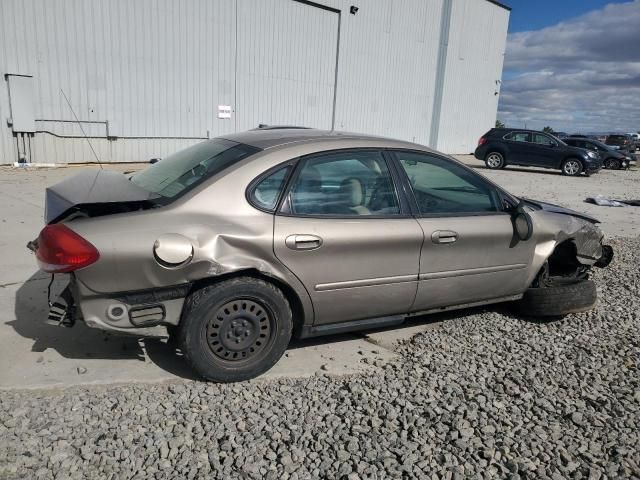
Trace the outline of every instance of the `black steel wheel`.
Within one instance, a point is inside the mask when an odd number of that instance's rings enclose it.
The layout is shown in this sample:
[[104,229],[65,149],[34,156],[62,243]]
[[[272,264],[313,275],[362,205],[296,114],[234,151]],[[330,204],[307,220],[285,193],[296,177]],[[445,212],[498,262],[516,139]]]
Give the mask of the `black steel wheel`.
[[266,306],[253,300],[241,298],[231,301],[220,307],[207,323],[207,334],[209,347],[214,354],[225,361],[234,362],[248,359],[260,353],[269,343],[274,325],[273,320],[273,315]]
[[187,298],[179,328],[179,342],[180,348],[190,366],[203,378],[219,382],[234,382],[254,378],[271,368],[283,355],[289,343],[293,328],[292,312],[287,299],[277,287],[266,281],[250,277],[241,277],[224,281],[196,290]]

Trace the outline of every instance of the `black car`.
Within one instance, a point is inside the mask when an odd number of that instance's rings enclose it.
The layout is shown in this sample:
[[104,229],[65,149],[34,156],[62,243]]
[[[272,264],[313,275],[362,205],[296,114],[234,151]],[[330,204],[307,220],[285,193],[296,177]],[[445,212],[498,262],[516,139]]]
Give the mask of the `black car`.
[[611,148],[611,147],[599,141],[586,138],[581,138],[572,137],[562,140],[568,145],[593,151],[599,154],[603,162],[603,166],[608,169],[626,169],[636,162],[636,157],[632,154]]
[[588,175],[596,172],[602,168],[602,161],[596,152],[570,146],[554,136],[539,131],[504,128],[493,128],[480,138],[474,154],[477,159],[484,160],[489,169],[499,169],[509,165],[518,165],[557,169],[561,170],[564,175],[574,176],[584,173]]
[[613,134],[607,136],[604,142],[605,144],[613,147],[617,147],[616,149],[627,151],[635,150],[635,145],[632,145],[632,142],[630,136],[625,134]]

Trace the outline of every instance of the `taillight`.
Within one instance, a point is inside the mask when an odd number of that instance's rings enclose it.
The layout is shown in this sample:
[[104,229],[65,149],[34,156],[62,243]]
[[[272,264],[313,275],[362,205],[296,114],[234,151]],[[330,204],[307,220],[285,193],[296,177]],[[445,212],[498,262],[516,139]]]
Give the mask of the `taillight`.
[[478,146],[482,146],[483,145],[487,142],[487,139],[485,137],[481,137],[478,142]]
[[68,273],[85,267],[95,262],[99,259],[99,252],[92,244],[63,224],[54,224],[46,226],[40,233],[37,243],[37,249],[36,256],[41,269],[50,273]]

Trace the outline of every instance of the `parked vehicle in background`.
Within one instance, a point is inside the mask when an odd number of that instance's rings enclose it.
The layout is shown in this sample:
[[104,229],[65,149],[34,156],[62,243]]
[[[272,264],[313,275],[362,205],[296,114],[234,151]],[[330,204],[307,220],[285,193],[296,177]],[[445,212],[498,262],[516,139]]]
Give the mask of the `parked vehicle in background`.
[[636,158],[633,154],[614,149],[601,142],[587,138],[575,137],[570,137],[563,140],[567,145],[585,149],[598,153],[602,160],[604,168],[611,169],[626,169],[635,164],[636,162]]
[[630,133],[629,135],[631,138],[636,150],[640,150],[640,133]]
[[559,316],[592,308],[597,298],[596,283],[588,278],[593,267],[606,267],[614,255],[593,217],[546,203],[516,197],[453,158],[417,144],[348,133],[293,129],[273,129],[244,132],[206,141],[169,156],[130,177],[110,170],[87,171],[47,189],[45,215],[47,223],[36,241],[29,242],[44,272],[66,274],[70,283],[50,309],[51,323],[69,326],[80,320],[91,328],[142,336],[174,334],[186,361],[205,379],[227,382],[252,378],[271,368],[284,353],[292,336],[306,337],[401,324],[407,316],[513,300],[526,316]]
[[607,136],[604,143],[607,145],[614,147],[617,147],[617,149],[626,151],[635,150],[635,144],[632,145],[632,142],[630,136],[623,134],[612,134]]
[[602,168],[602,162],[598,154],[592,151],[570,146],[554,136],[539,131],[505,128],[494,128],[481,137],[474,154],[477,159],[484,160],[487,167],[491,169],[500,169],[510,165],[516,165],[538,167],[561,170],[564,175],[575,176],[583,173],[587,176],[598,171]]

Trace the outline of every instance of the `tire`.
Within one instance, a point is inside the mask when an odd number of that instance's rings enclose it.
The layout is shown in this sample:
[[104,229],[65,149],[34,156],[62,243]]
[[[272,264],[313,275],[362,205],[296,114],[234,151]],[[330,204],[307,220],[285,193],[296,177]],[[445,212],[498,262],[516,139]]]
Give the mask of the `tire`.
[[291,308],[283,293],[275,286],[265,281],[249,277],[240,277],[202,288],[188,297],[179,327],[179,345],[189,365],[201,376],[207,380],[226,383],[251,379],[269,370],[283,355],[291,338],[293,325]]
[[621,162],[617,159],[608,159],[606,162],[606,168],[609,169],[613,169],[617,170],[621,168]]
[[503,155],[499,152],[492,151],[488,153],[485,157],[485,165],[490,169],[501,169],[505,167],[505,160]]
[[561,168],[564,175],[571,176],[576,176],[580,174],[584,169],[581,161],[574,158],[570,158],[565,160],[562,164]]
[[522,299],[516,303],[519,313],[526,316],[541,317],[555,317],[562,316],[572,313],[581,312],[589,310],[594,306],[597,300],[597,292],[595,283],[590,280],[582,280],[577,282],[548,287],[535,288],[531,288],[526,291]]

